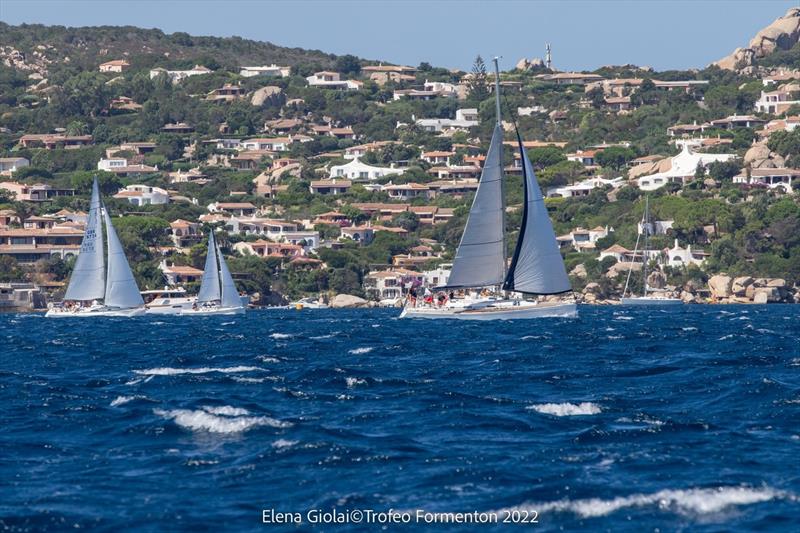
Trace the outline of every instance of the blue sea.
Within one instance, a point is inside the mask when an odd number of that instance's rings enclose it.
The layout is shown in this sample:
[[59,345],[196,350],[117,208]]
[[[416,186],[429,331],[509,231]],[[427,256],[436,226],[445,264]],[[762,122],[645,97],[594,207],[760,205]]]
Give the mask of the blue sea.
[[[48,320],[37,314],[0,315],[0,528],[11,531],[86,529],[155,531],[170,530],[372,531],[379,530],[490,531],[797,531],[800,526],[800,306],[684,306],[668,310],[581,306],[579,318],[487,323],[397,320],[398,310],[262,310],[238,317]],[[410,524],[367,523],[366,514],[386,520],[390,509],[413,517]],[[455,524],[455,514],[477,511],[500,522]],[[314,524],[335,508],[346,523]],[[302,523],[264,524],[296,517]],[[505,517],[536,524],[503,524]]]

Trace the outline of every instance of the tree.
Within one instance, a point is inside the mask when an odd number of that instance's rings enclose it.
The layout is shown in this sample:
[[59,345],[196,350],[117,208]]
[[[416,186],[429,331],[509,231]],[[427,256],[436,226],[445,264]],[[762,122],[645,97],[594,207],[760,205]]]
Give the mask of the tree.
[[628,162],[636,157],[636,153],[631,148],[620,146],[613,146],[603,150],[597,154],[595,158],[601,166],[614,169],[617,172],[627,165]]
[[528,150],[528,156],[532,165],[536,168],[542,168],[554,165],[567,160],[561,149],[553,146],[546,146],[544,147],[538,147]]
[[398,214],[393,217],[392,221],[394,225],[401,227],[406,230],[410,232],[416,231],[419,227],[420,223],[419,216],[415,213],[407,211]]
[[335,70],[343,74],[347,74],[356,75],[360,73],[361,69],[360,60],[355,56],[348,54],[337,57],[335,65]]
[[468,95],[470,99],[479,102],[485,100],[489,95],[486,66],[482,58],[479,54],[476,58],[471,71],[472,74],[468,82]]

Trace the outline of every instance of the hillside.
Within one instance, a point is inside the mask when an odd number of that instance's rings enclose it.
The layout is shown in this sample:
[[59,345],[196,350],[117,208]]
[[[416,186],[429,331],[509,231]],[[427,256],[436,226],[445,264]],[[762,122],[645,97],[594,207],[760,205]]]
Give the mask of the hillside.
[[[92,176],[98,174],[111,211],[125,216],[116,222],[141,288],[155,288],[177,279],[171,268],[203,268],[204,236],[215,227],[242,289],[258,295],[263,303],[310,294],[346,293],[391,300],[404,280],[443,275],[436,269],[452,260],[478,180],[494,119],[494,98],[481,59],[468,74],[427,65],[395,66],[233,38],[195,37],[134,28],[78,28],[1,25],[0,34],[0,152],[0,281],[21,278],[59,283],[69,278]],[[800,282],[800,71],[792,70],[796,47],[761,57],[756,68],[655,72],[629,65],[603,67],[591,73],[551,71],[532,61],[502,72],[503,116],[509,142],[517,124],[544,192],[573,285],[589,301],[619,297],[631,264],[642,258],[634,252],[646,196],[659,226],[650,240],[657,283],[689,301],[738,298],[753,301],[758,290],[772,301],[791,301]],[[513,249],[521,219],[520,155],[512,144],[505,152],[508,204],[509,251]],[[707,281],[721,275],[751,279],[750,292],[730,288],[706,290]],[[274,64],[289,68],[260,71],[241,68]],[[193,290],[195,281],[177,280]]]
[[336,59],[335,55],[315,50],[282,47],[271,43],[233,37],[192,36],[181,32],[167,34],[157,29],[145,29],[129,26],[71,27],[25,24],[14,26],[0,22],[0,49],[5,48],[3,56],[8,57],[11,49],[21,52],[25,58],[25,62],[35,70],[66,66],[76,69],[92,70],[100,63],[112,59],[132,58],[136,66],[148,68],[157,64],[169,67],[192,66],[199,63],[214,69],[223,67],[228,68],[244,64],[277,64],[294,66],[307,65],[312,69],[320,70],[332,67]]

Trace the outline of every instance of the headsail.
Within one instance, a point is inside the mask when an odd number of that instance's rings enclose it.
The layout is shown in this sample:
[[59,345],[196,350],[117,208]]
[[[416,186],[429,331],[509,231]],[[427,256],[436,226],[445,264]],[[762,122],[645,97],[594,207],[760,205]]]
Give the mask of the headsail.
[[219,260],[221,287],[222,285],[222,290],[221,307],[243,307],[242,301],[240,297],[234,281],[224,258],[220,252]]
[[213,229],[209,235],[207,256],[204,268],[200,289],[198,295],[198,302],[204,302],[219,301],[221,298],[221,287],[219,273],[219,268],[217,258],[217,248],[214,236]]
[[104,298],[105,292],[105,277],[104,242],[102,230],[102,222],[100,210],[101,205],[98,182],[95,176],[92,188],[92,193],[86,229],[82,240],[79,254],[76,260],[64,300],[81,300],[85,301]]
[[121,244],[113,226],[108,211],[104,209],[104,213],[108,243],[108,268],[104,304],[109,307],[127,308],[142,307],[144,303]]
[[571,291],[571,286],[539,185],[520,136],[517,132],[518,143],[523,165],[523,181],[525,202],[522,222],[514,255],[503,288],[507,290],[533,294],[556,294]]
[[503,282],[505,271],[504,211],[502,154],[503,130],[499,123],[495,126],[478,187],[460,243],[456,253],[447,287],[457,288],[466,287],[480,287],[497,285]]

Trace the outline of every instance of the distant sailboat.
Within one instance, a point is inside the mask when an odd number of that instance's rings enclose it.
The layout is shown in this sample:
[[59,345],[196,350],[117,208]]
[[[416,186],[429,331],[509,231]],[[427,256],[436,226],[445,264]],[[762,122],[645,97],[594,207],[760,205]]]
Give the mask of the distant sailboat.
[[640,296],[632,296],[626,297],[632,272],[635,257],[638,250],[639,240],[638,235],[635,246],[621,300],[622,305],[676,305],[684,303],[680,299],[667,296],[657,289],[653,289],[649,287],[647,270],[648,260],[647,254],[648,248],[648,237],[650,232],[649,209],[649,197],[646,197],[645,206],[641,226],[643,230],[644,239],[642,255],[643,294]]
[[[125,316],[137,316],[145,313],[144,303],[118,237],[114,228],[107,210],[101,202],[97,178],[94,178],[87,226],[64,299],[66,305],[51,308],[45,316],[50,317]],[[107,257],[104,253],[103,220],[105,224],[107,244]],[[81,302],[92,302],[88,305],[82,305]]]
[[499,65],[495,57],[496,122],[478,187],[454,261],[448,283],[444,290],[464,290],[494,287],[517,294],[515,299],[498,296],[449,301],[443,305],[418,306],[407,303],[399,317],[420,318],[448,318],[480,320],[534,318],[554,316],[571,317],[578,313],[574,302],[546,303],[523,299],[525,295],[554,295],[571,291],[571,287],[541,191],[519,133],[517,139],[522,160],[524,196],[523,218],[511,265],[507,269],[503,159],[503,132],[500,109]]
[[231,274],[217,244],[213,230],[209,235],[207,256],[200,288],[196,303],[193,307],[180,310],[182,315],[223,315],[244,314],[246,309],[238,292]]

